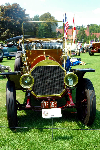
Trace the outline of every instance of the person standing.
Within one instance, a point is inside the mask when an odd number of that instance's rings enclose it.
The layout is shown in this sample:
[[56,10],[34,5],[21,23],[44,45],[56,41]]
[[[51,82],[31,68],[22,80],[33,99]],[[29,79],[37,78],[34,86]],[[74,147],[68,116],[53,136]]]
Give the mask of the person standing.
[[81,45],[79,41],[78,40],[77,46],[78,52],[78,56],[80,56],[80,51]]

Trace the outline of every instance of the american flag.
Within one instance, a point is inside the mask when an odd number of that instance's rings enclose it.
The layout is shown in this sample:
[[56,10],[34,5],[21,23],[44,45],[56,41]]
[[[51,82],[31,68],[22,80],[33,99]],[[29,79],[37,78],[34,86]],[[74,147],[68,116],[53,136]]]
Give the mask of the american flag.
[[65,19],[63,19],[64,24],[65,22],[64,31],[64,36],[67,40],[67,30],[69,26],[69,24],[67,20],[66,13],[65,14]]

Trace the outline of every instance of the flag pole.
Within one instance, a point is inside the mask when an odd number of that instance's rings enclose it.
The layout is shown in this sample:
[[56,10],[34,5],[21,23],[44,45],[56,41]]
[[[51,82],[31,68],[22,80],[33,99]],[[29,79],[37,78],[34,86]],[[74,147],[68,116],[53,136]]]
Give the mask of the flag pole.
[[[67,48],[67,32],[66,34],[67,30],[66,28],[68,27],[63,28],[65,29],[65,34],[64,32],[65,36],[65,55],[67,52],[68,57],[69,55],[69,50]],[[66,14],[65,12],[65,22],[64,27],[67,22],[67,19]]]
[[65,54],[63,58],[64,58],[64,67],[65,69],[65,65],[67,57],[65,56],[69,56],[69,50],[67,48],[67,30],[69,26],[66,15],[66,12],[64,17],[63,15],[63,32],[64,36],[65,40],[64,38],[65,44]]
[[65,48],[64,45],[64,25],[65,27],[64,22],[64,13],[63,15],[63,50]]
[[[66,37],[64,34],[65,39],[65,56],[66,54],[67,49],[66,48],[67,48],[66,43],[67,45],[66,41]],[[65,35],[65,29],[66,17],[66,13],[65,13],[64,26],[64,33]]]
[[74,22],[75,17],[75,13],[74,15],[73,20],[73,43],[75,46],[75,42],[76,32],[75,21]]

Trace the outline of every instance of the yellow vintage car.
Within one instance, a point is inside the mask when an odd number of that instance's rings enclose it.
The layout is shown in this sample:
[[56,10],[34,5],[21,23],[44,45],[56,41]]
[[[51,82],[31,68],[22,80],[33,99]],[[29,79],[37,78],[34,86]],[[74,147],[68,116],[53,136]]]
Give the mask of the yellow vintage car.
[[[7,112],[8,124],[10,128],[14,128],[18,126],[17,117],[17,110],[29,110],[42,111],[42,118],[62,117],[61,110],[72,108],[76,108],[79,119],[86,125],[91,125],[95,119],[96,109],[96,100],[95,91],[92,82],[88,79],[83,77],[86,72],[95,72],[95,70],[90,68],[91,69],[71,69],[70,65],[70,61],[69,57],[64,50],[64,44],[62,47],[62,41],[56,38],[35,38],[29,39],[29,42],[28,42],[25,50],[24,45],[24,41],[25,39],[23,34],[22,47],[22,51],[17,52],[15,59],[14,72],[0,73],[7,76],[8,80],[6,86],[6,102]],[[16,90],[21,90],[26,93],[26,100],[24,104],[20,104],[16,99]],[[76,99],[74,103],[72,93],[76,88]],[[34,99],[39,102],[40,106],[36,106],[32,103]],[[62,104],[60,106],[57,101],[60,100]],[[31,47],[27,45],[31,42]]]

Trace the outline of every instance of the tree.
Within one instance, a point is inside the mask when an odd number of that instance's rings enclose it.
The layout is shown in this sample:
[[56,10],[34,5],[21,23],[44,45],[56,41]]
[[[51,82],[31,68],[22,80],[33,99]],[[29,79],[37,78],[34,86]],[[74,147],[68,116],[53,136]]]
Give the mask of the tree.
[[15,3],[11,5],[8,3],[6,3],[4,7],[4,5],[1,6],[1,14],[2,16],[0,20],[1,22],[1,29],[2,27],[1,35],[1,39],[3,39],[4,41],[4,39],[19,35],[23,34],[22,33],[22,28],[21,30],[22,24],[22,22],[25,21],[29,20],[29,15],[25,14],[25,9],[22,9],[19,4]]
[[84,42],[88,39],[87,38],[84,28],[81,27],[77,35],[77,40],[80,41]]
[[93,33],[100,33],[100,24],[99,26],[96,24],[90,24],[89,29],[90,34]]
[[[37,37],[39,28],[39,23],[37,22],[32,23],[34,22],[27,22],[25,23],[24,24],[24,34],[26,35],[30,35],[32,37]],[[39,15],[35,15],[37,16],[34,16],[34,18],[30,18],[30,21],[39,21]]]
[[[33,30],[35,38],[36,37],[38,36],[39,24],[40,23],[34,23],[33,26]],[[33,19],[32,17],[32,21],[39,21],[39,15],[35,15]]]
[[[44,13],[44,14],[40,16],[39,20],[41,21],[49,21],[41,24],[40,22],[39,27],[39,32],[38,33],[39,37],[50,37],[51,38],[56,36],[56,33],[55,35],[57,24],[58,26],[57,22],[52,22],[52,21],[58,21],[52,16],[51,15],[48,11],[47,13]],[[49,20],[50,21],[51,21],[50,23]]]

